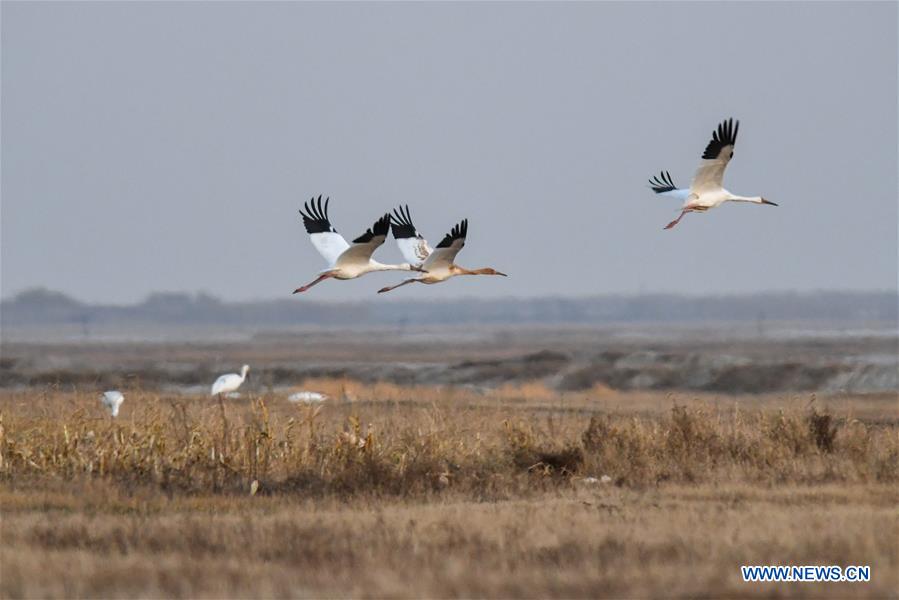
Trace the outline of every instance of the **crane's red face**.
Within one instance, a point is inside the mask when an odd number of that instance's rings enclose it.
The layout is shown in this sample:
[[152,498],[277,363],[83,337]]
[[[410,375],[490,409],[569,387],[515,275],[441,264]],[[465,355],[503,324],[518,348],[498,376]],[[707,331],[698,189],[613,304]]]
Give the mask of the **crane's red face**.
[[779,205],[773,202],[769,201],[764,198],[762,198],[761,201],[762,204],[765,204],[775,206],[779,206]]

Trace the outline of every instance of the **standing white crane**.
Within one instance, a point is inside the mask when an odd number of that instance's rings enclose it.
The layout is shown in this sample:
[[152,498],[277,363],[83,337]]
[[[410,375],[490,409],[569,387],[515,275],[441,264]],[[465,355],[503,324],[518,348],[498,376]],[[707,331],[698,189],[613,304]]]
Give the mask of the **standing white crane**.
[[304,205],[306,212],[300,210],[306,230],[314,246],[329,264],[328,268],[320,272],[319,277],[307,284],[296,289],[293,293],[301,293],[324,280],[330,278],[341,280],[353,279],[370,272],[398,270],[407,271],[421,271],[422,269],[406,263],[396,265],[379,263],[371,258],[374,251],[384,243],[389,232],[390,214],[385,214],[369,229],[350,244],[339,234],[329,221],[328,210],[329,197],[322,206],[321,194],[316,201],[315,197]]
[[250,367],[246,364],[242,366],[240,374],[234,373],[224,374],[217,378],[213,384],[211,390],[211,396],[217,396],[221,399],[222,395],[236,391],[244,382],[247,378]]
[[732,158],[739,126],[739,122],[729,118],[718,125],[702,156],[702,161],[694,176],[689,189],[677,188],[668,172],[664,171],[648,181],[656,194],[675,198],[683,202],[681,214],[663,229],[669,229],[677,225],[684,215],[690,212],[703,212],[729,201],[762,204],[779,206],[760,196],[738,196],[723,188],[723,178],[726,167]]
[[103,393],[100,397],[100,402],[108,411],[113,418],[117,417],[121,405],[124,401],[124,397],[122,393],[116,390],[111,390]]
[[418,277],[407,279],[395,285],[382,288],[377,293],[383,293],[411,283],[436,284],[458,275],[496,275],[506,277],[507,275],[492,268],[484,268],[469,270],[454,264],[455,257],[464,246],[467,233],[468,222],[465,218],[451,230],[433,250],[414,226],[411,219],[408,206],[397,208],[391,218],[393,235],[401,252],[409,262],[421,267],[426,273]]

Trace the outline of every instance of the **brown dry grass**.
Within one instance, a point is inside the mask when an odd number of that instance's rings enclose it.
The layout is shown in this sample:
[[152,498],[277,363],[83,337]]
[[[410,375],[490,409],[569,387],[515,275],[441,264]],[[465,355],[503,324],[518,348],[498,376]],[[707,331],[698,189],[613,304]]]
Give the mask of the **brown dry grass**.
[[[603,391],[561,396],[539,385],[508,387],[491,392],[320,381],[306,384],[335,396],[322,407],[293,406],[277,395],[218,402],[211,399],[168,397],[131,389],[117,421],[102,413],[94,393],[32,391],[0,393],[0,506],[3,515],[0,596],[194,596],[554,597],[695,595],[888,596],[899,586],[899,430],[895,424],[895,397],[779,398],[676,397]],[[873,581],[867,584],[743,584],[739,577],[740,564],[871,564]],[[612,483],[588,483],[605,474]]]

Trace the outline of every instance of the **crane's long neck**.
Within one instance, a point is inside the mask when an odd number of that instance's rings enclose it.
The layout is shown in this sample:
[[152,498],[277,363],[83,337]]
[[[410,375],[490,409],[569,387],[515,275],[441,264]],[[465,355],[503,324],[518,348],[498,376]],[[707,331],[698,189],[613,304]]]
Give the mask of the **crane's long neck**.
[[491,268],[467,269],[454,264],[452,270],[455,275],[501,275],[495,269]]
[[411,265],[407,263],[397,264],[385,264],[374,260],[370,260],[369,265],[369,271],[410,271],[414,270]]
[[751,196],[751,197],[735,195],[729,193],[727,200],[729,201],[742,202],[746,202],[762,204],[764,200],[759,196]]

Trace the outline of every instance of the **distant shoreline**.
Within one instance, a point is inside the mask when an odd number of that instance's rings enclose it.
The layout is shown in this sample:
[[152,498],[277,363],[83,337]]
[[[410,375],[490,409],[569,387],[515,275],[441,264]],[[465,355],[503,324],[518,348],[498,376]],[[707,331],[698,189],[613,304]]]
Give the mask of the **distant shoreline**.
[[337,303],[295,299],[229,303],[205,294],[156,293],[138,304],[117,306],[82,303],[62,293],[45,290],[30,290],[0,303],[0,331],[4,340],[88,341],[92,339],[189,339],[194,334],[203,339],[244,339],[248,336],[328,330],[402,330],[418,327],[481,327],[528,326],[630,328],[639,331],[648,327],[679,328],[740,328],[747,335],[783,335],[784,328],[795,330],[797,335],[840,335],[847,330],[873,335],[894,335],[899,321],[896,293],[890,291],[870,292],[777,292],[724,296],[685,296],[669,294],[615,295],[576,299],[557,298],[432,301],[403,300],[384,303],[351,302]]

